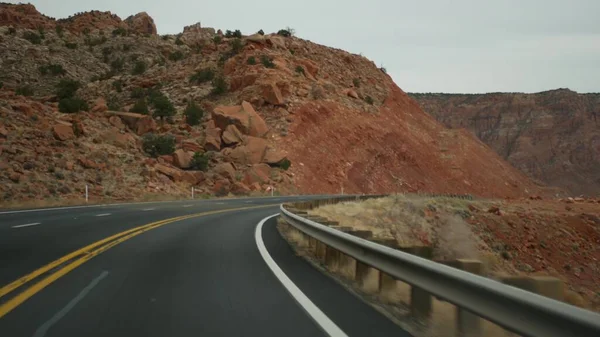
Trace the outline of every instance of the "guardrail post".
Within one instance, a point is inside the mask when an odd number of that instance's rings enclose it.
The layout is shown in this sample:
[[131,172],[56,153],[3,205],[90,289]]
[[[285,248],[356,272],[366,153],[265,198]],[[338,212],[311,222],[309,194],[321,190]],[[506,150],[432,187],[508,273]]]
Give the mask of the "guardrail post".
[[[387,292],[395,290],[397,285],[395,278],[388,274],[380,271],[379,284],[379,292]],[[399,247],[395,239],[374,239],[373,242],[395,249],[398,249]]]
[[315,252],[316,258],[322,262],[325,262],[326,248],[327,247],[323,242],[316,240],[316,250]]
[[[410,302],[411,308],[411,312],[414,317],[423,318],[427,318],[431,315],[432,309],[432,298],[431,294],[420,288],[415,286],[411,286]],[[401,251],[427,259],[431,259],[433,252],[432,248],[427,246],[415,246],[413,247],[404,247],[400,248]]]
[[517,276],[515,277],[506,277],[502,278],[502,282],[509,285],[560,301],[564,301],[564,283],[559,279],[554,277],[544,276]]
[[[481,326],[481,319],[477,316],[466,310],[456,307],[456,324],[458,336],[465,337],[478,337],[482,335]],[[481,276],[483,272],[483,266],[482,261],[465,259],[458,259],[447,263],[450,265],[458,269]]]

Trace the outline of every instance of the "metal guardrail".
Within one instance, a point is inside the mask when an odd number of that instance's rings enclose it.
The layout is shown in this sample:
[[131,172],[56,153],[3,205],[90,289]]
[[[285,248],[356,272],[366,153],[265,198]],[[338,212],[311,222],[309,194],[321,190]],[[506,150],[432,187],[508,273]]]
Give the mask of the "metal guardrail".
[[424,290],[435,296],[520,335],[534,337],[560,337],[573,336],[584,337],[600,336],[600,315],[565,303],[542,296],[483,277],[479,276],[406,253],[354,236],[301,217],[288,211],[281,204],[281,215],[290,225],[321,242],[359,261],[388,274],[397,279]]

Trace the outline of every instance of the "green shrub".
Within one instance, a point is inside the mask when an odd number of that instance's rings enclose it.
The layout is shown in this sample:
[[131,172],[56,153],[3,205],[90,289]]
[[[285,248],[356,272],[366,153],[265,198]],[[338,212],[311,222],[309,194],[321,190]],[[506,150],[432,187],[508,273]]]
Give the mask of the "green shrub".
[[127,52],[131,51],[132,47],[131,45],[127,44],[123,44],[122,46],[122,50],[125,52]]
[[291,161],[289,159],[285,158],[280,162],[276,165],[278,166],[284,170],[288,170],[291,165]]
[[275,68],[275,64],[272,62],[272,58],[271,58],[266,55],[262,55],[261,58],[261,63],[267,68]]
[[53,64],[49,64],[47,65],[41,66],[40,65],[39,70],[42,75],[47,75],[48,73],[52,75],[64,75],[67,73],[66,72],[62,66],[63,65]]
[[114,72],[118,72],[123,70],[124,69],[125,61],[123,58],[117,58],[111,62],[111,68]]
[[257,33],[260,35],[264,35],[265,34],[263,30],[261,28]]
[[12,27],[9,27],[7,33],[6,31],[6,35],[14,35],[12,36],[16,35],[16,28]]
[[15,93],[16,95],[27,96],[32,96],[34,95],[34,91],[32,87],[29,85],[25,85],[16,88]]
[[233,37],[233,32],[230,30],[226,30],[225,35],[225,37],[229,38]]
[[386,68],[382,66],[380,69],[384,74],[387,74],[387,69]]
[[170,36],[169,38],[169,35],[164,35],[160,38],[163,38],[161,39],[165,41],[169,40]]
[[153,117],[159,117],[162,119],[165,117],[170,117],[175,115],[176,111],[171,101],[164,95],[159,96],[155,97],[151,100],[154,110]]
[[108,110],[113,111],[122,111],[122,106],[119,102],[117,97],[112,95],[108,98],[107,103]]
[[191,166],[190,168],[194,170],[207,171],[210,158],[210,156],[206,153],[201,154],[198,152],[196,152],[192,158],[191,162]]
[[243,47],[242,42],[240,38],[235,38],[235,39],[231,41],[231,51],[232,55],[236,55],[237,54],[241,51]]
[[81,111],[85,111],[89,110],[87,102],[79,98],[73,97],[68,98],[64,98],[60,99],[58,108],[60,112],[67,113],[75,113]]
[[281,36],[288,37],[292,36],[292,32],[288,29],[282,29],[278,31],[277,34]]
[[113,89],[114,89],[119,93],[121,93],[122,92],[123,82],[122,80],[115,80],[112,84]]
[[221,43],[222,41],[222,37],[218,35],[217,35],[213,37],[213,41],[215,44],[216,45]]
[[360,83],[361,83],[359,78],[355,78],[354,77],[353,82],[354,87],[358,88],[360,87]]
[[113,48],[109,46],[102,48],[102,53],[105,64],[106,63],[108,62],[108,57],[112,54],[113,50]]
[[227,83],[225,79],[222,75],[219,75],[212,80],[212,89],[211,94],[215,95],[219,95],[223,94],[227,91],[228,87]]
[[132,74],[134,75],[138,75],[142,74],[146,71],[147,67],[147,65],[143,60],[140,60],[136,61]]
[[299,65],[295,68],[295,71],[300,74],[305,75],[305,72],[303,67]]
[[64,34],[64,29],[62,25],[56,25],[55,30],[58,36],[62,38]]
[[66,42],[65,45],[68,49],[77,49],[78,45],[77,43],[70,42]]
[[77,81],[69,79],[62,79],[57,85],[57,89],[56,96],[60,99],[73,97],[75,93],[80,87],[80,83]]
[[199,84],[213,80],[215,73],[213,69],[211,68],[206,68],[198,71],[189,78],[190,82],[193,83]]
[[372,97],[370,96],[366,96],[365,98],[365,102],[371,105],[375,104],[374,103],[374,101]]
[[88,37],[84,38],[84,44],[90,47],[92,47],[103,44],[106,42],[107,42],[107,38],[104,36],[103,36],[99,38],[94,38]]
[[247,59],[247,63],[250,65],[256,65],[256,58],[254,56],[251,56]]
[[240,39],[242,38],[242,34],[240,30],[236,30],[232,33],[232,37]]
[[144,98],[137,100],[133,107],[131,107],[129,111],[132,112],[136,113],[145,114],[147,115],[149,113],[147,104],[145,99]]
[[144,89],[140,87],[135,87],[131,92],[130,97],[138,99],[143,98],[146,96],[146,93]]
[[204,115],[204,111],[192,101],[192,102],[188,103],[188,104],[184,112],[184,115],[186,119],[186,123],[191,126],[194,126],[199,124],[201,120]]
[[35,44],[41,44],[42,40],[42,37],[39,35],[33,32],[29,31],[25,32],[24,32],[22,37],[30,42],[30,43]]
[[170,53],[169,58],[170,60],[175,62],[176,61],[182,60],[184,57],[184,56],[183,52],[179,51],[175,51],[175,52]]
[[161,155],[167,155],[172,154],[175,150],[175,138],[171,135],[156,135],[152,133],[148,133],[142,137],[142,145],[143,151],[152,157],[157,157]]
[[122,27],[118,27],[112,31],[112,35],[116,37],[117,36],[127,36],[127,31],[126,29]]
[[180,46],[181,45],[185,44],[184,43],[180,38],[179,36],[178,36],[175,41],[175,44]]

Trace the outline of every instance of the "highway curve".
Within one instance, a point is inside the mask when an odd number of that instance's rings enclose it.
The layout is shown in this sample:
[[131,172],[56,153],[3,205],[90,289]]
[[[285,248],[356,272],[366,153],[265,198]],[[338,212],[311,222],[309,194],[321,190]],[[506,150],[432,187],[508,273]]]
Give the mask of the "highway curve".
[[263,247],[274,263],[309,302],[312,306],[306,304],[273,270],[259,250],[254,231],[260,221],[278,212],[278,203],[299,197],[266,198],[149,203],[0,213],[0,336],[14,337],[25,336],[128,336],[328,336],[410,336],[393,323],[297,256],[275,230],[275,217],[267,220],[258,234],[264,243]]

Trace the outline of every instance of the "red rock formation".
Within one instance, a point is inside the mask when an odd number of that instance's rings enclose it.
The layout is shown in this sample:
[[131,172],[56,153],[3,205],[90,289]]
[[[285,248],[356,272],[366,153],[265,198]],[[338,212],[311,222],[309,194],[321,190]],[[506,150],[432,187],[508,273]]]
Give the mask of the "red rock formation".
[[12,4],[0,3],[0,26],[8,26],[31,29],[47,28],[49,29],[54,27],[55,25],[54,19],[46,16],[38,12],[34,6],[30,4]]
[[497,152],[502,157],[531,177],[547,184],[560,187],[575,194],[597,194],[600,189],[600,94],[581,94],[565,89],[560,89],[535,94],[505,93],[497,93],[477,95],[443,94],[411,94],[414,99],[418,101],[422,108],[450,128],[466,128]]

